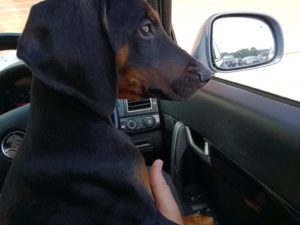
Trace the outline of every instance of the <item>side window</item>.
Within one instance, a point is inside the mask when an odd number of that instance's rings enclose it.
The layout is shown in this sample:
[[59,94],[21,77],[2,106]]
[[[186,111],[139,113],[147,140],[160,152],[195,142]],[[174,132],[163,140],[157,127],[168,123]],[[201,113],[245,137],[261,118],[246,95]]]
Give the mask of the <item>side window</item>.
[[[300,63],[300,27],[299,29],[300,19],[299,8],[300,6],[298,1],[292,0],[285,1],[284,5],[279,1],[264,0],[257,2],[253,2],[253,0],[246,0],[242,1],[234,0],[226,0],[220,1],[214,0],[210,1],[200,0],[190,0],[186,1],[180,0],[173,0],[173,24],[178,44],[190,53],[200,28],[206,19],[213,14],[220,12],[241,11],[248,11],[264,13],[272,16],[280,23],[283,31],[284,37],[285,50],[283,58],[279,63],[274,65],[256,69],[239,72],[221,73],[214,74],[218,78],[240,84],[279,96],[300,102],[300,76],[297,65]],[[222,57],[234,57],[230,53]],[[262,54],[255,57],[264,57]]]
[[[0,0],[0,33],[20,33],[23,31],[30,9],[32,5],[38,3],[40,0],[13,1],[12,1]],[[0,71],[9,66],[19,61],[16,55],[16,50],[4,50],[0,52]],[[2,46],[1,45],[1,49],[6,49],[5,46]],[[2,38],[0,41],[2,45]]]

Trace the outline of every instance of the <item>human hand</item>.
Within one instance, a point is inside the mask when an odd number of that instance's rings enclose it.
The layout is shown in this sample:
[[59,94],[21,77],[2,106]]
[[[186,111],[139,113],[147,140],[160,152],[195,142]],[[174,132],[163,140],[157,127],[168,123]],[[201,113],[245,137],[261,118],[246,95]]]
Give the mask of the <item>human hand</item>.
[[163,161],[159,160],[156,160],[153,164],[150,170],[149,175],[150,183],[152,192],[155,202],[156,206],[161,213],[163,215],[168,219],[180,225],[183,225],[182,215],[181,214],[178,206],[169,187],[164,178],[162,173]]

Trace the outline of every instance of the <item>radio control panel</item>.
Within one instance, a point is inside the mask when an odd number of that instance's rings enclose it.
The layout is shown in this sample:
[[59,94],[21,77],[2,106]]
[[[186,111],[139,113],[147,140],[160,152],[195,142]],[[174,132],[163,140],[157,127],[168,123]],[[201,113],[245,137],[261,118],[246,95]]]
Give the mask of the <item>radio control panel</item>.
[[147,131],[152,130],[160,126],[160,122],[159,115],[157,114],[154,114],[150,115],[146,115],[136,116],[132,117],[120,118],[120,128],[126,132],[130,132]]

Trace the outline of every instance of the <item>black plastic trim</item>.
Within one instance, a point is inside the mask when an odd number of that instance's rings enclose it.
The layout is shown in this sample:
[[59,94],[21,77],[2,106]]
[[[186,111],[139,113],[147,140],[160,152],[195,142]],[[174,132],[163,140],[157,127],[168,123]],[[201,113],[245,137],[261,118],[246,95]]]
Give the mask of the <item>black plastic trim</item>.
[[160,101],[162,113],[173,116],[183,122],[202,136],[208,140],[219,149],[230,159],[249,174],[260,183],[274,193],[291,208],[300,213],[300,182],[299,180],[300,168],[300,108],[293,106],[223,83],[212,80],[189,101],[185,102],[178,102]]
[[20,33],[0,33],[0,51],[4,50],[8,50],[17,49],[18,40],[20,36]]

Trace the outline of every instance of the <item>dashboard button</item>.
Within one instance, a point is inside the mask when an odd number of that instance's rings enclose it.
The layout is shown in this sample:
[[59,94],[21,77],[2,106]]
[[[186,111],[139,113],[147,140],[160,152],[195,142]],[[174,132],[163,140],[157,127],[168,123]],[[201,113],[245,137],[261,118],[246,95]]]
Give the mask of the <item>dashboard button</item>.
[[126,128],[129,130],[135,130],[137,127],[137,122],[136,121],[131,119],[132,120],[128,120],[126,123]]
[[150,116],[148,118],[147,116],[144,120],[144,125],[145,123],[146,127],[150,128],[154,126],[155,126],[156,122],[154,118]]

